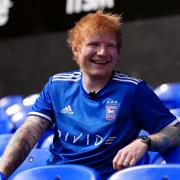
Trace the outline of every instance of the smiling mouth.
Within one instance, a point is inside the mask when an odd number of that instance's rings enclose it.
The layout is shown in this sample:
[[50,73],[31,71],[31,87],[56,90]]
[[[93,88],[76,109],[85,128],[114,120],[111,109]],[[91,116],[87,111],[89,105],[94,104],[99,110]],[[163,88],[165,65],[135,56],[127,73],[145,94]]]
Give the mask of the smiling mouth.
[[111,61],[103,60],[91,60],[92,63],[101,65],[105,65],[109,63]]

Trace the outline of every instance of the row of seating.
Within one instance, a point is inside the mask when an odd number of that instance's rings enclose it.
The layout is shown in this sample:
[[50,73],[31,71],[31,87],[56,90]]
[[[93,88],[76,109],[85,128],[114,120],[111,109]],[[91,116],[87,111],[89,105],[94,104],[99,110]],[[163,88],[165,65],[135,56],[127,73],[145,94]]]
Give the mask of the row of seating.
[[[100,180],[101,178],[97,171],[82,165],[69,164],[63,165],[47,165],[48,158],[51,154],[48,149],[33,149],[25,160],[22,164],[8,179],[11,180],[23,180],[26,178],[31,180],[44,179],[42,180],[50,179],[54,180],[55,179],[59,180],[60,179],[65,180],[74,179],[79,179],[80,177],[84,180]],[[123,179],[132,180],[141,179],[139,178],[150,180],[175,180],[180,179],[180,147],[176,147],[169,150],[163,153],[159,153],[154,159],[151,164],[148,164],[148,152],[135,167],[133,167],[119,171],[110,176],[108,180],[125,180]],[[158,158],[161,156],[160,161]]]
[[[34,179],[39,178],[39,172],[42,177],[46,176],[50,179],[63,179],[63,180],[76,178],[74,179],[79,179],[76,175],[70,176],[71,173],[68,173],[68,179],[61,171],[61,167],[64,173],[66,170],[62,168],[70,168],[74,169],[73,172],[76,171],[78,176],[85,180],[92,179],[98,180],[101,178],[95,170],[88,169],[84,166],[74,165],[46,166],[47,161],[47,157],[49,157],[50,153],[48,149],[53,139],[53,126],[50,130],[45,133],[39,141],[23,163],[12,175],[9,179],[23,179],[27,178],[30,179]],[[171,171],[179,170],[180,166],[180,147],[178,147],[167,151],[163,153],[149,152],[136,164],[141,166],[134,167],[123,170],[116,173],[111,176],[109,180],[125,179],[129,180],[134,179],[147,179],[148,175],[150,180],[161,179],[173,179]],[[33,94],[24,98],[22,95],[7,96],[0,99],[0,156],[1,156],[9,140],[12,136],[15,131],[20,127],[26,118],[29,111],[37,98],[40,94]],[[180,119],[180,83],[170,83],[168,84],[163,84],[155,89],[154,91],[159,97],[165,105],[175,115]],[[80,169],[90,173],[92,176],[88,175],[84,172],[86,176],[80,175]],[[157,170],[156,176],[150,175]],[[176,173],[176,179],[180,177],[178,173]],[[54,174],[50,175],[53,170]],[[143,134],[148,132],[143,132]],[[175,164],[173,166],[170,164]],[[131,175],[128,174],[135,174]],[[1,180],[1,174],[0,179]]]
[[[86,180],[101,180],[101,178],[97,172],[90,168],[80,165],[62,165],[52,166],[53,165],[49,166],[39,167],[24,171],[16,175],[13,179],[14,180],[22,180],[26,179],[33,180],[37,180],[41,179],[46,180],[75,180],[79,179]],[[138,179],[149,180],[175,180],[180,179],[180,166],[178,165],[144,165],[142,166],[132,167],[118,172],[109,177],[108,180],[134,180]],[[5,178],[1,173],[0,176],[0,180],[5,180]]]
[[[47,177],[51,177],[51,176],[47,175],[48,170],[49,171],[51,172],[51,168],[49,169],[46,167],[53,167],[52,169],[56,169],[56,167],[57,166],[51,166],[47,165],[48,160],[51,155],[51,154],[48,149],[40,149],[34,148],[30,153],[25,160],[16,170],[9,178],[9,180],[14,180],[15,177],[20,175],[25,177],[24,175],[30,174],[34,174],[34,172],[36,176],[36,170],[34,171],[33,169],[38,169],[37,173],[42,173],[42,176],[44,176],[44,172],[45,173]],[[175,167],[179,167],[180,169],[180,155],[179,157],[180,151],[180,145],[179,147],[173,148],[165,152],[161,153],[157,153],[153,158],[151,157],[150,156],[149,152],[145,154],[143,158],[136,164],[136,167],[139,167],[138,170],[144,172],[140,169],[145,167],[145,169],[153,167],[165,168],[170,167],[171,164],[175,165]],[[53,177],[61,175],[61,174],[57,169],[57,173],[56,174],[54,170],[54,176],[52,176]],[[95,173],[99,180],[99,178],[98,173],[94,170],[92,170],[92,174],[94,174]],[[125,170],[120,170],[122,171],[117,172],[118,176],[123,176],[121,173]],[[62,167],[67,167],[65,166],[59,165],[58,164],[57,168],[58,169]],[[72,167],[72,169],[76,167],[75,163]],[[66,166],[70,168],[72,166],[71,165]],[[70,176],[71,172],[70,175],[68,172],[68,177]],[[26,173],[27,169],[29,171]],[[156,165],[157,166],[152,166],[152,165]],[[114,177],[113,174],[112,177]],[[147,173],[146,176],[148,175]]]
[[31,109],[32,106],[39,95],[40,94],[33,94],[26,97],[25,97],[21,95],[13,95],[2,97],[0,100],[0,134],[13,133],[21,126],[26,118],[28,113]]
[[156,94],[167,108],[170,109],[171,112],[180,119],[180,83],[178,82],[174,83],[165,83],[161,85],[154,89],[154,91]]

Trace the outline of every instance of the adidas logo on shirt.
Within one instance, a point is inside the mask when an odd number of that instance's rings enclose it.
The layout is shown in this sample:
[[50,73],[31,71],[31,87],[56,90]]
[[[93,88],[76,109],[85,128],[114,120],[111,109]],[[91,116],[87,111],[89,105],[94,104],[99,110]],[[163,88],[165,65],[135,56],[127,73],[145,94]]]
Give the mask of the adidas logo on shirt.
[[67,106],[60,111],[61,113],[66,114],[74,114],[74,112],[72,110],[71,106],[69,105]]

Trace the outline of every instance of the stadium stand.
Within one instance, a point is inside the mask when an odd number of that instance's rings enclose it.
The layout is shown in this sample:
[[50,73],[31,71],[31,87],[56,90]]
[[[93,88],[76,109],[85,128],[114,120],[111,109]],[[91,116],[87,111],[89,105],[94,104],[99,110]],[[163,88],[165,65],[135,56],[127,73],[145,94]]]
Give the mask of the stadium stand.
[[16,175],[13,179],[14,180],[22,180],[26,179],[35,180],[39,180],[39,178],[43,179],[44,180],[54,179],[58,180],[62,179],[63,180],[75,180],[79,179],[88,180],[100,180],[100,177],[98,173],[94,170],[85,166],[79,165],[72,165],[67,164],[69,165],[63,165],[47,166],[30,169],[20,173]]
[[175,180],[180,179],[180,165],[145,165],[141,166],[133,167],[123,170],[119,171],[113,174],[108,180],[133,180],[137,179],[150,180]]
[[180,108],[180,83],[178,82],[174,82],[176,83],[165,83],[161,85],[156,88],[155,89],[154,91],[158,96],[167,108],[172,109],[176,108]]
[[0,157],[3,153],[3,151],[4,151],[6,146],[13,134],[0,134]]

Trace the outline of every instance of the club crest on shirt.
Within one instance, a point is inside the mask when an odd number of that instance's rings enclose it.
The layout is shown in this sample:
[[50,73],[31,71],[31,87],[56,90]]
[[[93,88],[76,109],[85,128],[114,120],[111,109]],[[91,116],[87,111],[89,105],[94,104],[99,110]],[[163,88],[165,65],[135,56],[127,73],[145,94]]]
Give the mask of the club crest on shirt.
[[119,103],[116,101],[107,101],[106,105],[105,109],[106,107],[106,117],[105,115],[106,120],[107,120],[111,121],[116,119],[119,107]]

